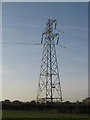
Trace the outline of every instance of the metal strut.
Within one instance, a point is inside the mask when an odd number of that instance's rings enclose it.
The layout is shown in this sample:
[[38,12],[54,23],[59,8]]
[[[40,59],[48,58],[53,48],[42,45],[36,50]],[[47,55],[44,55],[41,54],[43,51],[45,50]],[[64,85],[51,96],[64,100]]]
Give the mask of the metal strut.
[[55,33],[53,32],[56,28],[57,24],[57,20],[54,20],[48,19],[44,33],[43,32],[42,37],[41,44],[43,44],[43,53],[41,67],[40,72],[40,76],[38,86],[37,97],[37,101],[44,102],[57,102],[55,101],[61,102],[62,100],[62,95],[60,81],[58,66],[56,54],[56,46],[54,45],[58,44],[59,40],[59,33]]

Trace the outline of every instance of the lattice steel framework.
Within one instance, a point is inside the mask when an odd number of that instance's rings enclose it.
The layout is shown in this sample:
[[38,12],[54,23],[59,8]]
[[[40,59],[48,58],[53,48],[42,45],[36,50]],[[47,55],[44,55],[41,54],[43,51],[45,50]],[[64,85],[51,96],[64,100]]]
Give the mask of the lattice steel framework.
[[38,86],[37,97],[37,101],[47,102],[62,101],[62,95],[60,81],[58,66],[56,54],[56,44],[58,44],[59,40],[59,33],[56,33],[54,32],[56,28],[57,24],[57,20],[54,20],[48,19],[44,33],[43,32],[42,37],[41,44],[43,44],[43,53],[41,67],[40,72],[40,76]]

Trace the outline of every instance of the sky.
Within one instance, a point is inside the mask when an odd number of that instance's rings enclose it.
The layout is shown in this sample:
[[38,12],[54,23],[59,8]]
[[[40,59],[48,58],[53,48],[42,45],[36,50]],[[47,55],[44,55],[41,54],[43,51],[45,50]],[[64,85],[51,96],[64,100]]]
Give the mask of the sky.
[[[0,101],[2,97],[2,45],[0,45],[0,59],[1,57],[0,62]],[[2,6],[0,1],[0,26],[2,25],[2,7],[1,6]],[[2,41],[2,28],[0,28],[0,44]]]
[[9,3],[10,2],[4,3],[3,1],[2,6],[2,44],[3,42],[2,49],[2,100],[9,99],[12,101],[15,100],[28,101],[35,100],[37,96],[37,91],[39,79],[41,61],[42,57],[43,47],[42,45],[18,44],[4,44],[7,43],[40,43],[41,39],[41,36],[45,28],[45,24],[47,23],[48,18],[53,19],[57,19],[58,21],[58,25],[57,29],[61,30],[59,31],[64,31],[64,34],[60,33],[60,38],[59,45],[66,46],[66,48],[58,46],[56,46],[58,63],[59,70],[62,90],[63,98],[64,101],[68,100],[70,101],[74,101],[79,100],[81,101],[88,96],[88,3],[83,2],[79,3],[78,2],[74,3],[61,2],[57,3],[58,2],[52,2],[48,3],[48,2],[43,3],[39,2],[31,3],[32,2],[27,3],[23,2]]
[[0,0],[3,2],[89,2],[89,0],[12,0],[14,1],[10,0]]

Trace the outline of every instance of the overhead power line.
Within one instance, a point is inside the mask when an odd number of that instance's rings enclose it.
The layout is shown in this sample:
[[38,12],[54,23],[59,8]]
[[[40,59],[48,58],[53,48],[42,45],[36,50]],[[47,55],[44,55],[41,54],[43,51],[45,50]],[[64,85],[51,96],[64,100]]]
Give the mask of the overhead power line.
[[86,33],[86,30],[88,33],[88,28],[80,27],[76,26],[66,25],[62,24],[61,27],[66,29],[70,29],[78,31],[84,33]]
[[[35,45],[35,46],[39,45],[43,45],[44,44],[38,43],[28,43],[30,42],[26,43],[21,43],[17,42],[19,43],[0,43],[0,45]],[[57,47],[58,46],[62,48],[72,50],[72,51],[77,53],[78,55],[79,51],[74,49],[73,49],[66,46],[60,45],[58,43]]]
[[1,15],[3,16],[14,17],[19,18],[32,19],[36,19],[47,20],[49,18],[39,17],[33,17],[27,16],[15,15]]
[[0,43],[2,45],[6,44],[7,45],[11,44],[12,45],[16,44],[14,45],[21,45],[19,44],[24,45],[22,44],[30,45],[42,45],[39,43]]
[[[6,15],[2,14],[2,16],[6,17],[4,16],[8,17],[12,17],[16,18],[14,17],[19,18],[32,19],[39,19],[44,20],[48,20],[48,18],[46,17],[34,17],[21,15],[14,15],[4,14]],[[68,29],[68,28],[71,29],[79,31],[83,33],[85,33],[85,32],[81,30],[89,30],[86,28],[82,28],[74,26],[69,25],[61,24],[61,27]],[[60,23],[60,20],[58,20],[58,23]]]
[[35,28],[40,29],[38,28],[42,29],[44,29],[40,27],[28,26],[9,26],[5,25],[7,26],[0,26],[0,27],[5,28],[14,28],[27,29],[34,28],[37,29]]
[[74,51],[77,51],[78,53],[78,50],[73,49],[65,46],[59,45],[58,46],[60,47],[70,49]]
[[[88,42],[88,38],[83,38],[80,36],[79,35],[73,34],[69,32],[65,32],[66,34],[69,34],[70,36],[75,37],[80,40],[87,41]],[[87,34],[87,35],[89,35]],[[88,36],[87,37],[88,37]]]
[[[14,29],[12,28],[21,29],[31,29],[29,28],[33,29],[31,28],[36,29],[45,29],[41,27],[28,26],[9,26],[5,25],[7,26],[0,26],[0,27],[5,28],[9,28]],[[81,37],[75,34],[75,35],[69,32],[67,32],[59,31],[57,28],[57,31],[62,33],[69,34],[73,37],[75,37],[79,39],[79,40],[88,41],[88,40]]]
[[[79,51],[75,49],[70,48],[66,46],[58,45],[60,47],[66,49],[73,51],[73,53],[80,55],[80,51]],[[69,52],[70,52],[70,51],[69,50]]]

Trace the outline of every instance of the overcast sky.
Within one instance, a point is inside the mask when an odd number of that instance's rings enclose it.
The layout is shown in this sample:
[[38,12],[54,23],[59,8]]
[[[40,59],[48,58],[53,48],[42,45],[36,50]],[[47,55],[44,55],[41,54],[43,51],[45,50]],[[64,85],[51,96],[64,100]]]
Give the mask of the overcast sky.
[[[2,39],[3,43],[40,43],[41,37],[42,32],[43,32],[48,18],[53,19],[57,19],[58,21],[58,29],[65,32],[62,35],[61,33],[59,45],[66,46],[66,48],[61,47],[57,46],[57,56],[60,76],[61,82],[62,91],[64,100],[68,100],[73,101],[80,100],[80,101],[88,96],[88,3],[47,3],[49,2],[43,3],[22,3],[24,2],[18,3],[19,2],[15,3],[3,3],[2,15],[3,19],[3,30]],[[22,101],[29,101],[33,99],[36,99],[37,93],[37,86],[39,79],[41,60],[42,56],[43,46],[39,45],[21,44],[3,44],[2,48],[3,52],[2,51],[3,69],[3,99],[8,99],[13,100],[18,99]]]

